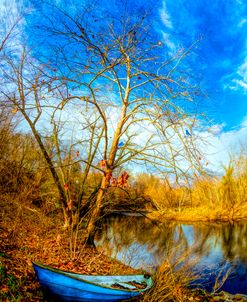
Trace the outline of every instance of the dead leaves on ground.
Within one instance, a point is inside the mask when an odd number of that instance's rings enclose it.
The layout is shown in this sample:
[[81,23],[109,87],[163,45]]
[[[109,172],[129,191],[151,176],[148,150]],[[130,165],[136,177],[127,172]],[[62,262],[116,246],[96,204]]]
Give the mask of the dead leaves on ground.
[[72,259],[70,235],[67,231],[63,230],[60,223],[49,217],[42,217],[41,213],[29,212],[25,212],[18,216],[16,215],[15,203],[0,201],[0,205],[4,212],[2,216],[0,238],[0,301],[6,302],[19,301],[26,301],[30,302],[43,301],[41,289],[36,279],[32,266],[32,261],[37,261],[61,269],[78,273],[95,275],[100,274],[104,275],[122,273],[130,274],[135,272],[132,268],[127,267],[115,260],[110,259],[101,252],[85,246],[82,241],[83,233],[79,237],[77,246],[73,252],[76,258]]

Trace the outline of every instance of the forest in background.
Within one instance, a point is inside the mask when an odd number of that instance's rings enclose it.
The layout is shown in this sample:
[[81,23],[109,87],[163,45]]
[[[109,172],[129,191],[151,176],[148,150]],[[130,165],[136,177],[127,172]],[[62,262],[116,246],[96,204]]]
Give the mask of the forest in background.
[[[125,172],[129,177],[124,186],[122,177],[111,183],[104,202],[102,215],[118,211],[143,212],[153,218],[161,219],[171,219],[185,221],[232,221],[246,218],[247,212],[247,159],[243,152],[235,156],[225,169],[225,174],[221,176],[203,175],[194,175],[188,182],[182,186],[172,183],[168,177],[163,178],[150,174],[141,173],[137,174],[130,171],[121,171],[123,176]],[[1,141],[0,160],[1,181],[0,179],[1,194],[17,197],[24,204],[31,204],[42,209],[45,214],[63,212],[58,200],[59,196],[50,173],[35,141],[30,134],[25,134],[18,132],[16,123],[12,122],[11,117],[6,111],[1,111],[0,137]],[[67,190],[72,198],[78,194],[80,179],[82,171],[77,162],[77,158],[70,156],[70,159],[65,159],[64,167],[70,179]],[[102,176],[97,170],[90,173],[86,181],[87,192],[85,192],[84,203],[89,205],[92,197],[100,185]],[[82,219],[87,220],[87,211]],[[74,203],[72,207],[78,207]]]

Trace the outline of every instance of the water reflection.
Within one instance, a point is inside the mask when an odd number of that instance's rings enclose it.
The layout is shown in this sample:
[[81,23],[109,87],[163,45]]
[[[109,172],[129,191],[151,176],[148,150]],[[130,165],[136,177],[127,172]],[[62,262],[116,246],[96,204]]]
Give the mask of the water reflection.
[[232,271],[220,290],[228,291],[233,294],[238,293],[247,294],[247,222],[228,224],[213,223],[207,224],[181,224],[173,222],[168,222],[158,226],[151,221],[143,217],[135,217],[120,215],[113,215],[104,219],[96,237],[96,246],[103,248],[107,254],[135,268],[143,268],[150,271],[154,270],[164,261],[168,258],[174,262],[189,250],[186,260],[199,259],[193,269],[202,276],[199,281],[201,286],[211,291],[215,283],[216,277],[224,276],[226,272]]

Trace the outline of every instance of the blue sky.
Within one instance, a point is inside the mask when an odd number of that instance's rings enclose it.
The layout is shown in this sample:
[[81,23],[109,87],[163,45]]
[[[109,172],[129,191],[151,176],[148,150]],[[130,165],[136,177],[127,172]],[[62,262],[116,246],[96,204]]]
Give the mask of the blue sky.
[[[199,101],[200,110],[205,113],[211,121],[211,128],[202,130],[202,136],[207,137],[210,143],[208,150],[208,159],[212,166],[229,160],[228,152],[236,150],[240,143],[246,141],[247,135],[247,7],[246,0],[202,0],[198,1],[190,0],[173,0],[153,1],[133,0],[128,2],[117,0],[104,0],[98,2],[102,10],[98,9],[96,14],[103,16],[103,10],[116,17],[123,15],[131,18],[148,11],[147,22],[152,25],[154,37],[162,41],[166,46],[166,51],[172,54],[182,47],[188,47],[199,38],[200,41],[188,59],[196,80],[206,96]],[[31,27],[33,22],[44,22],[35,13],[41,2],[32,0],[0,0],[0,24],[6,24],[11,21],[9,17],[13,18],[21,12],[29,10],[28,22],[20,29],[20,36],[24,34],[26,41],[34,39],[34,35],[27,30],[27,26]],[[73,13],[85,2],[81,0],[52,0],[53,3]]]
[[[154,30],[167,46],[168,51],[173,52],[182,47],[189,47],[192,43],[198,39],[202,38],[194,52],[193,56],[189,59],[195,74],[203,90],[207,96],[201,103],[201,108],[215,123],[224,124],[224,130],[227,131],[239,128],[246,116],[247,112],[247,101],[246,101],[247,89],[247,2],[243,0],[202,0],[198,1],[190,0],[179,0],[147,1],[145,2],[140,0],[130,1],[126,4],[126,1],[103,0],[98,2],[102,12],[98,8],[97,15],[103,15],[103,11],[107,11],[108,13],[117,17],[121,15],[134,17],[145,12],[149,13],[148,17],[148,22],[152,24]],[[78,9],[83,5],[83,1],[72,0],[54,0],[53,3],[64,9],[67,4],[67,9],[71,12]],[[30,1],[24,0],[23,6],[39,7],[39,1]]]
[[247,103],[246,99],[247,83],[247,2],[239,0],[230,1],[208,0],[196,1],[188,0],[167,0],[163,2],[160,12],[163,20],[164,28],[160,30],[165,32],[171,44],[176,47],[181,43],[186,45],[201,36],[203,38],[196,51],[197,59],[194,66],[201,72],[203,77],[202,86],[204,90],[208,95],[210,99],[207,111],[210,116],[212,116],[215,122],[225,124],[225,130],[229,130],[240,126],[240,124],[245,118],[247,111]]
[[247,2],[239,0],[203,0],[199,1],[187,0],[167,0],[162,2],[160,10],[160,16],[162,17],[164,28],[160,27],[169,41],[171,48],[176,48],[181,43],[186,45],[201,36],[202,40],[195,51],[196,57],[194,65],[196,70],[202,73],[202,87],[208,97],[201,103],[201,107],[212,120],[213,126],[216,130],[215,134],[208,136],[207,131],[202,135],[208,138],[210,145],[207,149],[207,151],[211,169],[220,169],[222,164],[226,165],[230,158],[229,154],[236,152],[244,145],[246,149],[247,129],[246,125],[247,117]]

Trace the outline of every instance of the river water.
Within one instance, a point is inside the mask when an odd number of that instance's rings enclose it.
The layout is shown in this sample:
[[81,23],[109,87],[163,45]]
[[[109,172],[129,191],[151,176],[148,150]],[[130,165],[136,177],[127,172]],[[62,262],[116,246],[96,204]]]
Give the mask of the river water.
[[200,276],[195,285],[210,291],[217,285],[218,291],[223,290],[233,294],[239,293],[243,294],[247,294],[247,222],[231,223],[198,223],[194,224],[173,222],[169,222],[157,225],[150,220],[142,216],[137,217],[115,214],[104,219],[98,231],[95,242],[97,247],[103,248],[104,252],[112,257],[116,258],[122,262],[135,268],[141,268],[151,272],[155,271],[159,265],[168,260],[171,265],[178,268],[182,265],[190,266],[193,271]]

